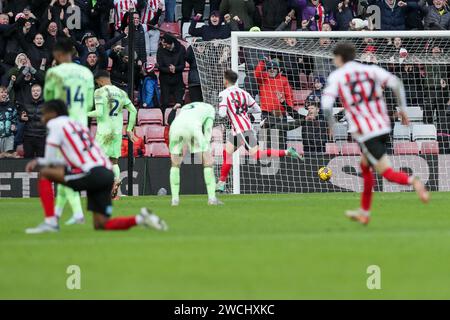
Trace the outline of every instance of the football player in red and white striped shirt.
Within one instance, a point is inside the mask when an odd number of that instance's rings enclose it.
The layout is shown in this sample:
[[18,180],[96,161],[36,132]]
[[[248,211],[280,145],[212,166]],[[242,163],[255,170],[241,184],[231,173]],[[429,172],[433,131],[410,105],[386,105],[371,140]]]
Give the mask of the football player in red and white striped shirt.
[[[50,181],[67,186],[76,191],[87,191],[88,210],[93,212],[94,229],[99,230],[125,230],[137,225],[142,225],[160,230],[167,230],[165,222],[144,207],[137,216],[111,218],[112,211],[111,192],[114,182],[114,176],[111,163],[90,134],[89,129],[69,118],[66,105],[60,100],[50,100],[43,105],[43,113],[42,118],[48,129],[48,135],[46,141],[45,157],[30,161],[25,168],[28,173],[39,167],[40,174],[39,187],[41,200],[44,208],[52,205],[53,195],[51,183],[40,183]],[[46,214],[45,221],[35,228],[26,229],[26,233],[33,234],[59,231],[58,222],[56,216],[50,216]],[[56,157],[58,152],[62,154],[63,158]]]
[[217,191],[224,192],[228,175],[232,166],[232,154],[243,144],[248,151],[250,155],[254,157],[258,160],[262,158],[273,157],[283,157],[288,156],[296,158],[300,158],[300,156],[294,148],[290,148],[286,150],[277,150],[273,149],[259,150],[256,134],[253,130],[251,120],[249,114],[254,113],[260,113],[261,109],[252,96],[247,92],[236,85],[238,78],[238,74],[231,70],[226,70],[224,76],[224,86],[227,88],[219,94],[219,116],[223,118],[228,117],[230,123],[232,128],[232,134],[228,136],[227,142],[223,154],[223,162],[221,170],[221,175],[217,184]]
[[391,130],[391,126],[387,111],[386,104],[383,98],[383,87],[387,86],[392,89],[396,97],[400,109],[399,114],[403,125],[409,125],[409,120],[406,113],[406,102],[404,86],[401,80],[387,71],[375,65],[366,65],[354,61],[356,55],[354,46],[349,43],[339,43],[334,50],[334,61],[337,69],[329,75],[326,87],[322,96],[322,107],[329,122],[329,128],[333,128],[333,108],[336,98],[340,99],[346,111],[346,117],[349,124],[349,130],[360,145],[363,153],[361,160],[362,175],[364,180],[364,190],[362,194],[361,207],[354,211],[347,211],[347,216],[352,219],[364,224],[368,224],[370,220],[370,212],[374,182],[373,169],[389,181],[403,185],[412,185],[417,192],[420,199],[425,203],[429,201],[429,194],[422,182],[417,177],[409,176],[405,173],[394,171],[387,156],[386,144],[389,140],[389,134]]

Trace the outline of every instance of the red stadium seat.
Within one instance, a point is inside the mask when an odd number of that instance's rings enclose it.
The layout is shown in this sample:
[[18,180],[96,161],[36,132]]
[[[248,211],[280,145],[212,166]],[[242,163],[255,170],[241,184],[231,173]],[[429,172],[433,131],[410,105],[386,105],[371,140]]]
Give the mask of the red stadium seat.
[[341,149],[341,154],[346,156],[355,155],[360,155],[361,153],[360,147],[359,147],[358,143],[343,143]]
[[124,124],[128,124],[128,118],[129,114],[128,110],[123,110],[123,122]]
[[147,154],[147,146],[148,146],[148,153],[150,153],[151,157],[162,157],[160,158],[170,157],[170,153],[168,148],[166,144],[161,142],[155,142],[157,143],[153,143],[146,145],[146,156]]
[[150,126],[146,126],[145,131],[146,143],[152,142],[164,142],[164,135],[165,127],[163,126],[152,125]]
[[18,157],[23,158],[24,156],[24,149],[23,144],[21,144],[17,146],[16,151]]
[[139,137],[141,138],[145,138],[145,131],[144,129],[146,128],[137,126],[134,129],[134,134]]
[[164,32],[173,34],[173,35],[177,36],[181,35],[181,30],[180,26],[178,22],[165,22],[161,24],[159,29]]
[[394,142],[394,154],[397,155],[408,155],[419,154],[419,148],[416,142]]
[[325,153],[328,155],[339,155],[340,151],[339,150],[339,146],[335,143],[326,143]]
[[421,147],[421,153],[424,154],[439,154],[439,145],[437,141],[423,141]]
[[288,148],[291,147],[295,148],[296,150],[299,154],[304,155],[304,149],[303,142],[295,141],[287,141],[287,146]]
[[151,124],[157,124],[162,125],[163,123],[163,116],[161,111],[162,110],[153,108],[151,109],[139,109],[138,114],[138,125]]

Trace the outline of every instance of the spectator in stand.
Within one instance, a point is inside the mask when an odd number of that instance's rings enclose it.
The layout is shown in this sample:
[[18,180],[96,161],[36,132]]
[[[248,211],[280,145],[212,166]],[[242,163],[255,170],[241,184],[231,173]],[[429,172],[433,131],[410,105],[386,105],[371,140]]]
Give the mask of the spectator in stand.
[[114,5],[113,1],[109,0],[98,0],[94,1],[92,0],[92,4],[91,17],[92,21],[96,21],[98,23],[92,23],[92,29],[94,33],[98,35],[100,40],[107,41],[112,37],[109,32],[109,28],[110,10],[114,9]]
[[261,25],[262,25],[261,29],[264,31],[273,31],[277,29],[281,22],[283,22],[290,11],[288,0],[264,0],[262,3],[262,10]]
[[[125,51],[123,46],[117,45],[111,50],[110,57],[113,63],[113,66],[111,70],[111,79],[112,83],[125,91],[128,91],[128,74],[129,70],[128,66],[129,58],[127,51]],[[143,65],[139,65],[137,59],[137,55],[134,56],[136,61],[135,66],[135,84],[139,84],[139,77],[140,69]]]
[[416,10],[419,8],[417,2],[412,1],[382,0],[370,0],[369,4],[373,5],[377,5],[380,9],[381,21],[381,30],[405,30],[406,26],[406,14],[407,10]]
[[[230,22],[231,23],[222,24],[222,19],[219,11],[215,11],[211,13],[209,21],[209,25],[204,25],[200,28],[196,28],[197,23],[200,21],[202,15],[198,14],[192,19],[189,29],[189,34],[195,37],[201,37],[205,41],[210,41],[216,39],[228,39],[231,35],[231,25],[234,25]],[[236,30],[235,26],[232,28]]]
[[165,19],[163,19],[167,22],[175,22],[176,0],[165,0]]
[[231,14],[232,17],[237,16],[239,17],[243,24],[243,29],[247,31],[254,26],[253,17],[255,13],[256,8],[253,0],[222,0],[220,6],[220,11],[221,15]]
[[98,56],[97,53],[93,52],[89,53],[86,59],[86,61],[82,61],[82,64],[88,68],[89,69],[90,69],[93,74],[100,70],[106,70],[107,66],[107,62],[103,59]]
[[421,2],[420,5],[425,16],[424,19],[424,25],[425,29],[436,30],[450,30],[450,13],[446,5],[446,1],[442,0],[433,0],[431,5],[425,5],[425,2]]
[[[291,10],[285,18],[285,20],[277,27],[275,31],[288,31],[292,30],[292,24],[297,22],[294,20],[293,20],[295,17],[295,10]],[[295,27],[296,30],[296,24],[294,27]]]
[[[193,48],[192,46],[189,46],[187,50],[186,57],[186,61],[189,65],[188,85],[190,98],[191,102],[203,102],[203,96],[200,79],[197,67],[197,64]],[[205,47],[200,44],[196,48],[197,52],[200,54],[204,53]]]
[[162,107],[163,115],[165,109],[169,107],[170,97],[174,95],[175,101],[175,106],[179,106],[183,105],[183,100],[185,89],[185,85],[183,81],[183,73],[185,66],[185,59],[186,51],[183,45],[175,38],[169,34],[165,34],[161,40],[161,45],[158,51],[157,56],[158,68],[160,72],[160,84],[162,103]]
[[157,76],[154,71],[155,65],[154,61],[147,61],[144,65],[142,70],[143,74],[143,78],[141,79],[140,92],[141,102],[143,108],[160,108],[160,92],[158,86],[158,80]]
[[338,4],[336,12],[336,18],[337,30],[341,31],[345,31],[349,30],[351,21],[354,17],[354,13],[350,3],[350,0],[345,0],[343,1],[338,3]]
[[146,51],[147,55],[155,56],[158,49],[160,36],[160,32],[157,28],[160,17],[162,14],[164,6],[163,0],[151,0],[146,2],[147,4],[143,11],[141,20],[143,26],[146,31]]
[[[16,24],[9,24],[9,16],[6,14],[0,14],[0,61],[4,60],[5,59],[6,49],[7,44],[9,39],[16,29]],[[12,61],[14,60],[13,58]]]
[[336,22],[332,11],[326,11],[320,0],[299,0],[298,3],[299,6],[302,11],[302,20],[301,24],[302,26],[302,30],[317,31],[322,31],[324,24],[328,24],[331,26],[335,26]]
[[181,7],[182,13],[182,22],[189,22],[191,19],[192,15],[192,11],[194,11],[194,16],[198,15],[203,16],[204,11],[205,7],[205,0],[183,0],[182,3],[182,9]]
[[41,69],[42,65],[45,71],[46,68],[49,67],[52,60],[52,56],[45,45],[45,41],[43,35],[39,33],[36,33],[32,42],[28,42],[23,35],[19,32],[19,41],[21,46],[31,61],[31,65],[36,69]]
[[24,123],[24,141],[23,145],[24,149],[24,158],[30,158],[43,157],[45,152],[45,148],[46,128],[42,121],[42,106],[44,102],[42,95],[42,87],[38,84],[34,84],[31,88],[31,99],[23,104],[19,104],[18,109],[18,113],[20,116],[20,121]]
[[143,65],[147,58],[146,39],[147,36],[145,31],[144,26],[141,22],[141,18],[139,13],[135,12],[133,15],[133,22],[135,30],[134,40],[135,50],[137,54],[138,60],[139,61],[141,66]]
[[144,7],[144,1],[147,1],[145,0],[113,0],[114,10],[114,23],[115,29],[116,31],[120,30],[124,30],[125,26],[122,25],[122,22],[127,20],[124,18],[126,18],[130,9],[134,8],[137,12],[141,11]]
[[3,12],[7,13],[11,18],[19,13],[23,12],[24,9],[30,5],[30,1],[28,0],[11,0],[13,1],[8,1],[6,6],[4,8]]
[[[67,20],[68,18],[71,14],[71,10],[72,10],[75,5],[74,0],[52,0],[50,3],[48,10],[49,14],[48,16],[48,20],[56,22],[58,26],[62,29],[64,29],[67,25]],[[69,7],[73,7],[72,8],[69,11]]]
[[317,101],[316,96],[309,96],[305,102],[305,107],[308,113],[304,119],[301,123],[302,127],[302,137],[304,148],[305,153],[325,153],[325,145],[328,140],[327,133],[327,122],[324,116],[320,111],[320,101],[321,100]]
[[308,101],[320,104],[321,97],[322,95],[322,91],[325,84],[325,78],[319,76],[315,76],[313,80],[313,89],[312,91],[307,98],[307,102]]
[[14,138],[14,134],[18,120],[16,107],[13,105],[9,99],[7,88],[3,87],[0,87],[0,158],[5,157],[15,157]]
[[414,7],[414,9],[413,10],[411,6],[408,6],[406,11],[405,26],[406,30],[423,30],[424,28],[423,20],[424,18],[424,11],[423,11],[421,3],[424,0],[408,0],[408,2],[414,2],[418,5]]
[[407,102],[407,106],[421,106],[424,101],[424,89],[422,85],[423,79],[421,75],[420,70],[417,64],[410,61],[407,57],[404,63],[398,64],[399,63],[393,64],[394,68],[393,73],[397,75],[402,80],[404,84]]

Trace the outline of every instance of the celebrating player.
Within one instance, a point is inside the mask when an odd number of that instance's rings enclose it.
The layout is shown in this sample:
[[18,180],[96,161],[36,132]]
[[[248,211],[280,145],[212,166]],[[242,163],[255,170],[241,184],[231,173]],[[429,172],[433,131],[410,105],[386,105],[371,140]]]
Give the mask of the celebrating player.
[[236,85],[238,78],[238,74],[231,70],[227,70],[224,75],[224,85],[226,89],[219,94],[219,116],[223,118],[228,117],[232,127],[232,135],[228,135],[228,140],[223,151],[223,164],[221,170],[221,175],[217,184],[217,191],[225,192],[227,178],[232,166],[232,155],[243,143],[250,155],[254,157],[258,160],[265,157],[283,157],[288,156],[296,158],[301,158],[295,149],[291,147],[286,150],[277,150],[271,149],[263,150],[259,150],[256,134],[252,129],[252,124],[249,114],[254,113],[260,113],[261,109],[249,93],[241,89]]
[[333,106],[336,98],[339,97],[345,109],[350,131],[355,139],[360,144],[363,154],[361,158],[361,166],[364,183],[364,190],[362,194],[361,207],[354,211],[347,211],[346,215],[350,218],[363,224],[368,224],[370,220],[370,212],[374,182],[373,169],[389,181],[403,185],[412,185],[420,198],[426,204],[429,200],[429,194],[424,185],[417,177],[408,176],[406,173],[394,171],[386,154],[386,146],[391,128],[386,106],[383,96],[382,87],[387,86],[392,89],[395,95],[400,109],[399,114],[403,125],[409,125],[409,120],[406,113],[406,101],[404,87],[402,81],[387,71],[375,65],[365,65],[355,61],[355,47],[348,43],[339,43],[334,50],[334,62],[338,69],[331,73],[322,97],[322,106],[329,123],[329,128],[333,127]]
[[[53,49],[53,54],[58,66],[49,69],[46,75],[44,93],[44,97],[45,101],[56,99],[63,100],[67,105],[70,118],[86,126],[88,121],[87,113],[92,109],[94,88],[94,80],[91,71],[85,67],[72,62],[72,57],[74,50],[72,42],[67,38],[59,38]],[[56,207],[44,207],[48,216],[55,215],[60,218],[67,200],[72,208],[73,216],[65,223],[69,225],[74,224],[84,223],[84,218],[79,193],[63,185],[58,185],[57,190]],[[48,185],[51,183],[41,179],[39,186],[49,191],[53,197],[52,189]]]
[[[46,141],[45,158],[34,159],[27,164],[26,171],[30,172],[39,167],[41,178],[63,185],[67,186],[76,191],[87,191],[88,210],[93,212],[94,230],[125,230],[137,225],[141,225],[163,231],[168,229],[165,222],[144,207],[137,216],[111,218],[112,206],[110,193],[114,182],[114,175],[112,171],[112,164],[91,136],[87,127],[68,118],[68,109],[61,100],[50,100],[43,105],[43,114],[42,118],[49,131]],[[25,233],[34,234],[53,232],[57,232],[59,228],[55,217],[46,217],[45,221],[36,228],[27,229]],[[41,193],[40,197],[44,207],[49,206],[52,198],[48,193]],[[57,155],[58,150],[64,157],[60,160]],[[69,171],[77,168],[76,173]]]
[[179,114],[171,124],[169,136],[172,165],[170,173],[170,180],[172,196],[172,206],[179,206],[180,168],[183,157],[183,147],[188,145],[191,153],[202,153],[202,157],[204,168],[204,178],[208,195],[208,204],[213,205],[223,204],[216,198],[215,189],[216,186],[213,168],[213,160],[210,143],[212,135],[212,130],[215,117],[215,112],[214,107],[209,104],[199,102],[196,102],[183,106]]
[[133,104],[130,100],[126,92],[112,85],[109,72],[102,70],[95,75],[95,81],[100,88],[96,90],[94,95],[95,99],[95,110],[88,113],[88,117],[97,117],[97,127],[96,140],[102,148],[105,153],[110,159],[113,164],[113,170],[115,178],[115,183],[112,192],[112,198],[116,199],[121,182],[120,177],[120,168],[118,164],[118,160],[121,155],[123,116],[123,107],[129,111],[127,134],[133,142],[136,142],[136,138],[133,133],[137,111]]

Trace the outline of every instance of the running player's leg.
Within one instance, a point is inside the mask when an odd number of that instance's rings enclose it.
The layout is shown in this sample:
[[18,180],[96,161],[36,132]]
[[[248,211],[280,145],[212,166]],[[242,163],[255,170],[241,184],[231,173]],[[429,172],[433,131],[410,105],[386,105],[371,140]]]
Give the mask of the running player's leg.
[[72,209],[72,217],[64,224],[68,225],[79,224],[83,224],[84,222],[84,216],[82,207],[81,202],[81,197],[79,192],[65,186],[61,186],[64,190],[65,196],[69,204]]
[[66,189],[63,185],[59,184],[56,186],[57,192],[55,202],[55,215],[56,215],[58,219],[60,219],[63,213],[67,200],[65,192]]
[[243,138],[246,147],[249,152],[249,154],[257,160],[273,157],[280,158],[288,156],[296,158],[301,158],[297,151],[292,147],[286,150],[271,149],[261,150],[258,145],[256,134],[252,131],[248,131],[242,134]]
[[212,156],[211,151],[208,150],[208,151],[202,153],[203,160],[204,172],[204,179],[208,195],[208,203],[214,205],[219,204],[219,203],[216,196],[216,185],[214,172],[213,165],[214,165]]
[[237,143],[236,138],[230,135],[230,137],[226,143],[225,147],[223,151],[223,161],[221,169],[221,172],[218,184],[218,191],[220,191],[224,192],[225,190],[225,185],[230,172],[232,167],[233,155],[234,151],[235,153]]
[[182,162],[182,155],[176,154],[171,154],[171,163],[170,178],[170,182],[172,198],[172,205],[176,207],[179,203],[180,180],[180,166]]
[[120,199],[118,195],[121,183],[120,174],[120,168],[118,162],[118,158],[110,158],[110,162],[111,161],[113,165],[112,170],[114,174],[114,183],[111,194],[112,199],[116,200]]

